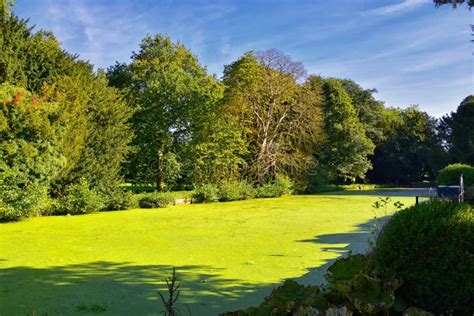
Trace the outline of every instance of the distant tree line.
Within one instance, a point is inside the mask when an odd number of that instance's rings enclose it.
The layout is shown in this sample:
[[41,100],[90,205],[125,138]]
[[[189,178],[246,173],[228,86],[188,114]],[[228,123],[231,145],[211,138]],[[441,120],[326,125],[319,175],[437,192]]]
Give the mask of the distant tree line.
[[123,169],[127,181],[139,183],[155,183],[158,189],[191,188],[197,184],[243,179],[258,184],[272,182],[277,174],[289,175],[299,188],[309,190],[326,183],[352,183],[358,181],[404,184],[434,179],[436,172],[450,162],[458,161],[472,163],[468,153],[474,151],[461,141],[470,142],[464,129],[455,144],[454,139],[460,124],[472,129],[464,120],[472,120],[473,114],[460,115],[456,113],[472,108],[464,100],[457,111],[438,120],[414,106],[406,108],[389,108],[375,98],[376,89],[365,89],[352,80],[307,75],[302,64],[275,50],[247,53],[224,68],[224,74],[221,80],[209,75],[193,54],[180,44],[173,43],[170,38],[159,35],[145,38],[130,64],[117,64],[106,70],[110,84],[122,91],[128,104],[135,112],[130,121],[135,131],[133,144],[136,150],[130,154]]
[[3,5],[0,38],[0,171],[1,203],[28,199],[33,206],[42,195],[61,197],[73,185],[83,181],[99,192],[110,193],[124,182],[156,185],[157,190],[190,189],[200,184],[243,179],[257,185],[273,182],[277,175],[288,175],[300,190],[310,191],[326,183],[376,182],[401,184],[433,179],[437,171],[450,162],[474,163],[474,96],[467,96],[455,112],[437,120],[414,106],[406,108],[390,108],[375,98],[376,90],[363,88],[352,80],[308,75],[302,64],[275,50],[248,52],[225,67],[222,79],[209,75],[190,50],[166,37],[159,35],[145,37],[129,64],[118,63],[105,70],[94,71],[92,65],[63,50],[52,33],[45,31],[33,31],[28,22],[13,15]]

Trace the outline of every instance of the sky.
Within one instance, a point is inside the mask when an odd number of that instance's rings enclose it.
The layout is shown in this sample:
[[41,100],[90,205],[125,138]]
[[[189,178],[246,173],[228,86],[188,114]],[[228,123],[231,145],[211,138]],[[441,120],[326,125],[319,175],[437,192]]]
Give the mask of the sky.
[[129,62],[133,51],[138,51],[140,42],[147,35],[164,34],[190,48],[210,73],[221,77],[224,65],[231,63],[247,51],[278,49],[304,64],[309,74],[352,79],[365,88],[378,90],[376,98],[385,102],[387,106],[404,107],[415,104],[425,111],[437,117],[454,110],[466,95],[474,94],[474,45],[469,24],[474,24],[474,12],[464,7],[454,10],[450,7],[435,8],[431,0],[265,0],[244,1],[216,0],[212,1],[98,0],[15,0],[14,13],[23,18],[30,17],[30,23],[40,29],[51,30],[67,51],[79,54],[80,58],[90,61],[97,68],[105,68],[117,62]]

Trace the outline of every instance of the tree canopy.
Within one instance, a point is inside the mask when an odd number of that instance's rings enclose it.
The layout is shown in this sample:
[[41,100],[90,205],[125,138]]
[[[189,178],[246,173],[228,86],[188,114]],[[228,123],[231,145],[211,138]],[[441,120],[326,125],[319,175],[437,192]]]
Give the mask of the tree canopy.
[[301,63],[292,61],[289,57],[276,50],[255,53],[249,52],[233,63],[225,67],[223,82],[226,86],[225,95],[225,101],[239,119],[248,145],[249,155],[246,156],[247,166],[246,173],[257,183],[263,183],[273,180],[277,174],[287,174],[296,177],[305,173],[305,168],[313,159],[315,145],[322,138],[322,117],[320,96],[298,82],[304,78],[306,73]]
[[[108,85],[108,82],[103,73],[94,73],[92,66],[61,49],[60,44],[51,33],[43,31],[35,32],[26,22],[13,15],[4,16],[1,26],[1,44],[2,48],[0,82],[4,84],[4,89],[13,86],[19,89],[21,95],[32,96],[25,99],[39,100],[55,109],[53,113],[49,113],[44,121],[50,123],[55,142],[50,143],[51,151],[59,152],[64,160],[61,168],[55,172],[49,173],[51,189],[54,195],[64,193],[65,187],[83,178],[104,191],[108,190],[121,182],[120,173],[121,165],[130,148],[129,144],[132,134],[127,122],[132,112],[121,99],[121,93]],[[6,123],[11,124],[12,116],[7,116]],[[54,160],[47,160],[46,164],[55,165]],[[2,139],[2,144],[8,143],[7,139]],[[30,107],[35,103],[30,101]]]
[[451,6],[454,8],[456,8],[464,4],[470,9],[473,7],[474,7],[474,0],[433,0],[433,1],[437,7],[446,5]]
[[[294,182],[297,190],[309,190],[317,183],[349,183],[357,181],[368,181],[385,183],[409,183],[434,179],[436,172],[449,162],[474,163],[474,100],[473,96],[467,97],[454,112],[438,120],[414,106],[406,108],[389,108],[376,98],[377,89],[363,87],[353,80],[308,75],[303,65],[278,50],[247,52],[226,66],[221,80],[211,75],[188,48],[161,34],[145,37],[129,63],[117,63],[106,70],[95,70],[91,64],[64,50],[51,32],[34,30],[27,22],[11,13],[12,1],[2,1],[0,44],[0,182],[1,190],[0,209],[20,208],[17,202],[27,198],[16,193],[21,189],[32,197],[26,209],[44,197],[60,198],[75,188],[96,194],[111,194],[124,182],[153,185],[159,190],[188,189],[211,183],[246,181],[258,186],[268,185],[281,178]],[[458,1],[448,3],[472,6],[472,2]],[[438,5],[448,4],[443,1],[434,1]]]

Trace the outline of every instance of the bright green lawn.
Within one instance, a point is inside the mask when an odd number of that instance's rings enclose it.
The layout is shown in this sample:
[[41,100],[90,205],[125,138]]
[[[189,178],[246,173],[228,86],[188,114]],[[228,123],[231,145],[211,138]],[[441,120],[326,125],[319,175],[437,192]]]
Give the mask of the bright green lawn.
[[[375,215],[370,206],[377,197],[359,193],[350,195],[344,193],[313,196],[297,196],[224,203],[187,205],[178,205],[164,209],[107,212],[88,215],[35,218],[16,223],[0,224],[0,315],[25,315],[35,309],[39,316],[46,312],[51,316],[107,310],[101,314],[143,315],[160,314],[163,310],[156,291],[173,266],[177,267],[182,286],[179,308],[184,315],[209,315],[257,304],[276,284],[289,277],[304,282],[319,282],[329,261],[350,250],[361,251],[365,249],[371,220]],[[413,203],[415,198],[396,197],[406,204]]]

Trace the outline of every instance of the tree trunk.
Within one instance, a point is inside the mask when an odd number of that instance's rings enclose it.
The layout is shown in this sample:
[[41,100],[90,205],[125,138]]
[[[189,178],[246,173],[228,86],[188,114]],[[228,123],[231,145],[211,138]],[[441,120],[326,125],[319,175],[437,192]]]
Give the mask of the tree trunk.
[[163,166],[163,158],[164,154],[163,153],[164,149],[164,145],[162,145],[160,150],[159,151],[157,156],[156,175],[156,187],[157,191],[162,192],[164,191],[164,185]]

